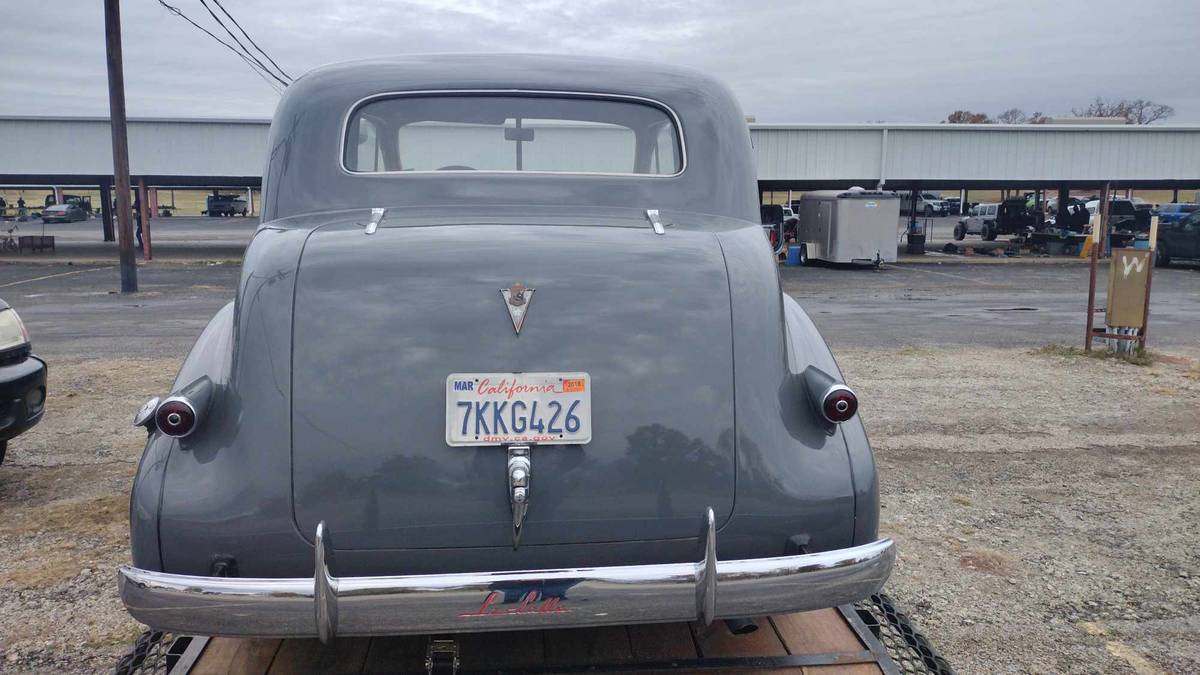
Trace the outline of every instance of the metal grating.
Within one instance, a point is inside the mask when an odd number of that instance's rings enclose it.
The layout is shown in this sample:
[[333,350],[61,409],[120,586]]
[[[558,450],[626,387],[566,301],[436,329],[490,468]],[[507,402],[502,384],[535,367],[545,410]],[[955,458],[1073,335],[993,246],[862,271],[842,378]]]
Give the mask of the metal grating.
[[119,659],[113,671],[113,675],[167,675],[179,660],[192,638],[182,637],[178,639],[172,634],[159,631],[145,631],[137,639],[130,651]]
[[884,647],[900,673],[919,675],[954,675],[954,669],[932,646],[927,639],[913,624],[910,618],[896,607],[889,595],[879,593],[854,605],[856,612],[871,633]]

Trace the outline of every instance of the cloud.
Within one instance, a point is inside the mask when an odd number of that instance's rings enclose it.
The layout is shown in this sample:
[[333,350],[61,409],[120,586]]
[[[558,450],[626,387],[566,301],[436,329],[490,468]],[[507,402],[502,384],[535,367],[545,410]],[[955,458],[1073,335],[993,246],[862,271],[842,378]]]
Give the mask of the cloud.
[[[1200,4],[1192,0],[1160,0],[1151,8],[1134,8],[1117,0],[1060,0],[1056,2],[975,0],[894,2],[879,0],[742,1],[536,0],[395,1],[225,0],[224,4],[265,49],[294,76],[327,62],[421,52],[537,52],[623,56],[689,65],[720,77],[736,91],[746,111],[764,122],[938,121],[959,107],[995,113],[1011,107],[1060,115],[1096,96],[1149,98],[1176,107],[1176,122],[1200,122],[1200,75],[1193,57],[1195,28],[1200,25]],[[278,95],[234,55],[151,0],[126,0],[122,5],[128,112],[134,116],[271,116]],[[101,2],[71,3],[70,12],[55,3],[18,3],[6,7],[0,29],[0,114],[106,115],[107,101]],[[198,23],[212,24],[199,0],[171,0]]]

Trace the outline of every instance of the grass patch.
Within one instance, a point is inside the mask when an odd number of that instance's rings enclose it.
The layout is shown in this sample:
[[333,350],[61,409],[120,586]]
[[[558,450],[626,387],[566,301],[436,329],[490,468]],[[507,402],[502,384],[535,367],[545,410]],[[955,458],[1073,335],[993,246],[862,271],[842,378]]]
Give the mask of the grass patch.
[[10,526],[17,534],[27,534],[46,531],[93,535],[107,531],[120,535],[128,519],[129,499],[127,495],[117,494],[86,498],[72,498],[54,501],[13,516]]
[[959,558],[959,564],[961,568],[993,575],[1007,577],[1013,575],[1013,559],[1004,552],[979,548],[970,550]]
[[20,590],[27,589],[46,589],[70,580],[79,574],[84,565],[77,544],[68,541],[52,543],[43,547],[36,555],[23,557],[11,568],[0,573],[0,588]]
[[1136,349],[1131,352],[1118,352],[1105,348],[1094,348],[1089,352],[1081,348],[1056,343],[1044,346],[1033,351],[1034,354],[1067,358],[1089,358],[1101,360],[1117,360],[1140,366],[1151,366],[1155,361],[1155,354],[1143,349]]

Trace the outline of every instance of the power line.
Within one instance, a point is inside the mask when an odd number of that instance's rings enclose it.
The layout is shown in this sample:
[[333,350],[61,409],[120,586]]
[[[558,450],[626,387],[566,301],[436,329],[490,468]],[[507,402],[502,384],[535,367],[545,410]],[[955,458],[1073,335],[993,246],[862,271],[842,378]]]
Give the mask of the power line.
[[261,78],[280,94],[283,90],[267,77],[267,74],[285,86],[289,84],[268,71],[265,73],[251,60],[231,45],[215,35],[185,15],[182,11],[162,0],[158,0],[159,4],[224,46],[240,58]]
[[289,85],[289,81],[284,80],[273,72],[249,50],[211,8],[205,0],[200,0],[201,5],[205,8],[212,18],[230,37],[240,50],[243,55],[254,61],[261,70],[265,72],[285,86]]
[[225,15],[226,15],[253,46],[282,74],[290,80],[294,79],[280,67],[248,34],[237,21],[223,6],[219,0],[212,0]]

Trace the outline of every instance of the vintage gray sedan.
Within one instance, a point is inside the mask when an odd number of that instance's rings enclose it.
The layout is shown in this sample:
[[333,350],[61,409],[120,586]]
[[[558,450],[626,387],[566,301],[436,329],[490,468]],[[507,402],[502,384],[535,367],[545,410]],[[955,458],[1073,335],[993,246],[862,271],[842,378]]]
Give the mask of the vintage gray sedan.
[[131,496],[132,565],[119,570],[120,592],[131,615],[157,629],[212,635],[293,636],[377,635],[724,619],[827,607],[863,598],[881,588],[893,565],[893,543],[879,538],[876,470],[855,400],[822,338],[797,303],[781,292],[775,261],[762,234],[749,135],[741,109],[726,86],[696,72],[636,62],[553,56],[438,56],[334,65],[313,71],[287,88],[271,126],[261,225],[246,252],[236,299],[216,314],[187,357],[170,394],[147,403],[136,418],[150,433]]

